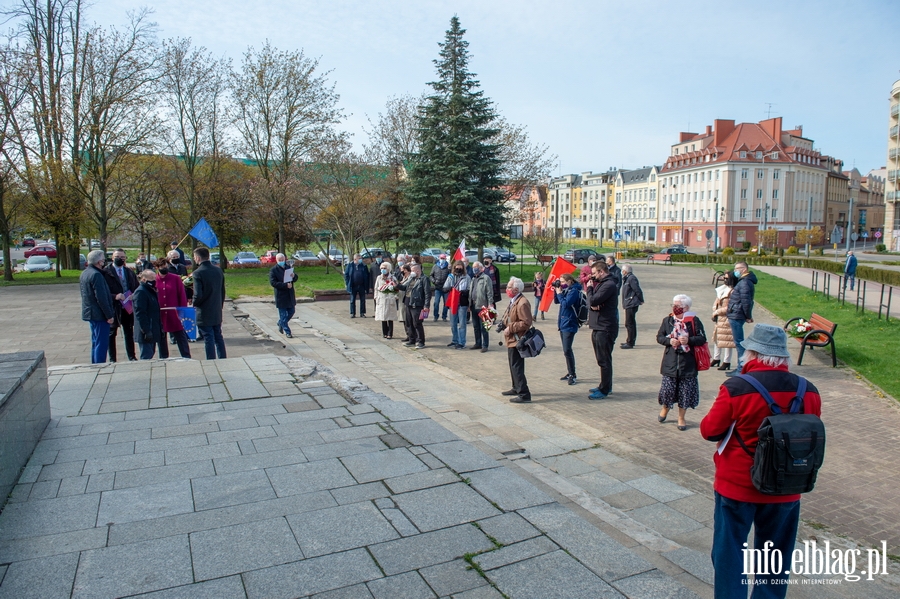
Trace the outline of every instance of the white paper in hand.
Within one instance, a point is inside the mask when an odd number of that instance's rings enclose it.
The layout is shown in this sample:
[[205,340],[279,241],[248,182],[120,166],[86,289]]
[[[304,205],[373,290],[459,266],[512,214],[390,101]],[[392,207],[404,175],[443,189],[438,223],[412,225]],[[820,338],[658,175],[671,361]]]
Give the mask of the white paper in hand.
[[292,268],[287,268],[285,270],[283,283],[292,283],[293,281],[294,269]]

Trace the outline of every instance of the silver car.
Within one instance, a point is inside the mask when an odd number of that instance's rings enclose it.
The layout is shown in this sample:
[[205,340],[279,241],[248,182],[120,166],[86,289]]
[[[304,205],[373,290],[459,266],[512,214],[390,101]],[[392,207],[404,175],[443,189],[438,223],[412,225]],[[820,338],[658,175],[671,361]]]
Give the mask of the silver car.
[[30,256],[22,267],[22,272],[45,272],[53,270],[53,265],[47,256]]
[[296,261],[303,263],[319,262],[320,258],[317,257],[312,251],[306,250],[298,250],[293,254],[292,258]]

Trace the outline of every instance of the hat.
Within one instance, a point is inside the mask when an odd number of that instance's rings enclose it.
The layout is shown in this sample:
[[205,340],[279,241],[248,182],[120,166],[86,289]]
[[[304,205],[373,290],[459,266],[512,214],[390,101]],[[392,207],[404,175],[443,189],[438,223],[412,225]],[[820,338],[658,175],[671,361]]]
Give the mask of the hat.
[[750,350],[761,354],[776,357],[790,357],[787,347],[787,336],[785,332],[782,328],[776,326],[765,324],[756,324],[750,335],[740,343],[746,350]]
[[442,260],[447,258],[447,255],[445,253],[441,253],[439,256],[439,259],[443,259]]
[[173,241],[169,243],[171,244],[169,245],[177,246],[178,244],[178,242],[177,241]]

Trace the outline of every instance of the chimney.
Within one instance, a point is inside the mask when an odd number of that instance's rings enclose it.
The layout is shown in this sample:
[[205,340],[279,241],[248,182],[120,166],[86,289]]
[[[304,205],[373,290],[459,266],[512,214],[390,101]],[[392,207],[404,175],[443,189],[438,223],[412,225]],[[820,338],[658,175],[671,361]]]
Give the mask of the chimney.
[[759,124],[762,129],[778,143],[781,143],[782,129],[782,116],[761,121]]
[[709,125],[707,125],[705,129],[705,136],[707,137],[711,135],[712,133],[712,127]]
[[725,140],[735,129],[735,120],[724,120],[716,119],[713,126],[714,130],[714,138],[713,145],[718,146],[723,144]]

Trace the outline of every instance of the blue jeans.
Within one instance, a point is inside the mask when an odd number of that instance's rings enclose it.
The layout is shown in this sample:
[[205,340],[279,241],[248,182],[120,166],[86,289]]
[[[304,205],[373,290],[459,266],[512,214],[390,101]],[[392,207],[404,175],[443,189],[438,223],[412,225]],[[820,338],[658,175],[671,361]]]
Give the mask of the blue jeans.
[[289,322],[293,317],[295,313],[295,306],[285,309],[278,308],[279,318],[278,325],[286,334],[292,334],[289,326]]
[[159,349],[159,359],[167,359],[169,355],[166,336],[164,333],[159,341],[150,343],[138,342],[138,346],[140,351],[140,360],[149,360],[154,358],[157,346]]
[[354,288],[350,290],[350,316],[356,316],[356,299],[359,298],[360,310],[360,315],[365,317],[366,311],[366,289]]
[[542,298],[536,296],[535,299],[534,303],[534,307],[533,318],[537,318],[541,301]]
[[849,282],[851,291],[854,290],[855,278],[855,274],[846,274],[844,280],[844,288],[845,290],[848,282]]
[[433,312],[433,320],[437,321],[439,314],[438,315],[441,304],[442,299],[443,301],[443,311],[441,317],[443,320],[447,319],[449,309],[446,303],[449,292],[446,292],[442,289],[434,289],[434,300],[432,314]]
[[107,359],[107,354],[109,345],[110,325],[106,320],[89,320],[92,338],[91,361],[92,364],[106,363]]
[[468,307],[459,305],[457,314],[450,314],[450,323],[452,339],[452,342],[460,346],[465,346],[466,342],[466,327],[467,323]]
[[737,350],[737,363],[736,367],[739,371],[742,366],[743,355],[745,350],[741,343],[744,339],[744,334],[743,327],[746,321],[742,320],[729,319],[729,323],[731,327],[734,342],[735,342]]
[[575,359],[573,349],[573,343],[576,332],[568,332],[560,331],[563,353],[566,361],[567,369],[567,373],[571,378],[576,378]]
[[[733,599],[747,596],[749,587],[746,582],[747,577],[744,573],[745,555],[743,545],[746,541],[752,524],[755,530],[753,550],[762,550],[766,542],[772,542],[769,558],[768,573],[773,571],[771,556],[775,549],[779,550],[782,558],[781,571],[789,570],[799,522],[800,502],[774,503],[750,503],[733,500],[715,493],[713,545],[711,555],[715,571],[714,595],[716,599]],[[786,596],[788,585],[772,583],[776,580],[785,580],[790,577],[786,574],[756,576],[756,584],[752,584],[752,599],[781,599]],[[763,554],[754,551],[756,562],[764,561]],[[762,566],[755,563],[751,571],[762,572]]]
[[222,359],[226,359],[226,351],[224,341],[221,330],[221,324],[212,326],[198,327],[203,334],[203,338],[205,346],[206,356],[207,360],[213,360],[217,358]]

